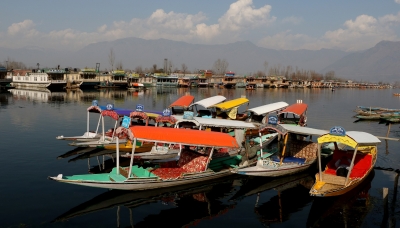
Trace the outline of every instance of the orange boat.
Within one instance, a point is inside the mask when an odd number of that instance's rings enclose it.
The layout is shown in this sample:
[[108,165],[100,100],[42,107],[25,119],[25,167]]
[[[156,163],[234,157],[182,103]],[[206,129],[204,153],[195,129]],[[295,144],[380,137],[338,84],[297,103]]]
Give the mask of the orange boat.
[[301,100],[298,100],[297,103],[291,105],[286,108],[278,113],[278,120],[280,124],[293,124],[301,126],[306,126],[307,124],[307,113],[308,105],[304,103],[303,104]]

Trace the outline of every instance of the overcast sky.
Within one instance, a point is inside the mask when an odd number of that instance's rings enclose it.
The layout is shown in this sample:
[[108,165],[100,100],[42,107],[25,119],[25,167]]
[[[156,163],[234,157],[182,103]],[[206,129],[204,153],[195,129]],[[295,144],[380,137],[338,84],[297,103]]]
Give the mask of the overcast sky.
[[0,19],[0,46],[12,48],[31,46],[73,50],[77,50],[91,43],[114,40],[129,37],[136,37],[146,39],[157,39],[162,38],[199,44],[222,44],[248,40],[262,47],[287,50],[309,49],[316,50],[323,48],[356,51],[371,48],[381,40],[399,41],[400,23],[400,0],[339,0],[331,1],[309,0],[302,1],[296,0],[240,0],[236,1],[218,0],[155,0],[147,1],[125,0],[73,0],[61,1],[41,0],[37,1],[15,0],[2,1]]

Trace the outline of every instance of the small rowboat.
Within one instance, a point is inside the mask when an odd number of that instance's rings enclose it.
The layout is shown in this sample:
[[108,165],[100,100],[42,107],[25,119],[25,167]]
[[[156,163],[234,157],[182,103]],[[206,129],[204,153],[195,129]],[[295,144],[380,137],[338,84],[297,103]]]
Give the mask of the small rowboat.
[[[378,150],[378,145],[382,142],[375,136],[366,132],[354,131],[350,131],[346,132],[342,127],[332,127],[329,133],[321,136],[318,139],[318,156],[321,156],[321,146],[325,143],[335,143],[335,148],[332,160],[323,168],[319,158],[319,171],[316,175],[316,181],[310,191],[311,196],[325,197],[342,195],[357,187],[359,185],[365,180],[373,169],[376,162]],[[338,172],[336,172],[340,166],[338,167],[337,162],[344,158],[350,160],[349,165],[345,170],[348,170],[343,175]],[[337,143],[341,143],[348,146],[342,150],[338,148]]]

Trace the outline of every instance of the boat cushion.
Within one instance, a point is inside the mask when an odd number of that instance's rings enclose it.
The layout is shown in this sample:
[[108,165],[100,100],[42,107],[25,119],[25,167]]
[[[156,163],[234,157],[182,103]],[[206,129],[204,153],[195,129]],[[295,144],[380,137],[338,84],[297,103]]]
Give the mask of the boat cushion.
[[204,171],[207,163],[208,157],[191,151],[183,150],[178,161],[179,162],[172,161],[160,164],[160,168],[155,169],[150,172],[156,175],[160,178],[164,180],[175,179],[179,178],[185,173],[191,173]]
[[[372,164],[372,155],[370,154],[357,154],[354,161],[354,166],[352,172],[351,170],[350,178],[359,178],[363,177],[370,168]],[[348,152],[346,151],[340,151],[336,150],[333,155],[333,157],[331,161],[327,164],[325,171],[326,174],[329,174],[336,175],[336,168],[335,163],[336,161],[344,156],[351,160],[352,159],[353,151]]]
[[[283,163],[293,163],[304,164],[306,160],[305,158],[288,157],[286,157],[283,159]],[[277,156],[272,156],[271,159],[275,162],[280,162],[280,158]]]

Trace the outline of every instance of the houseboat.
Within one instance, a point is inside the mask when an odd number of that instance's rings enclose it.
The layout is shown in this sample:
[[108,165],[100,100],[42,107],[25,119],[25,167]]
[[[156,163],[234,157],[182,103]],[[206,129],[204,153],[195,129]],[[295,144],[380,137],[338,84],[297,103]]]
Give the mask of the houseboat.
[[115,86],[119,87],[124,88],[128,87],[128,83],[125,71],[123,70],[114,70],[116,71],[112,71],[111,78],[112,79],[108,82],[110,83],[114,86]]
[[179,78],[178,81],[178,87],[190,87],[191,85],[190,77],[181,77],[183,78]]
[[235,88],[236,86],[235,73],[231,71],[228,72],[227,71],[223,79],[223,86],[226,88]]
[[196,86],[201,87],[208,87],[209,85],[208,79],[206,78],[199,78],[198,81],[198,85]]
[[37,70],[12,70],[12,86],[18,87],[31,88],[39,88],[58,89],[62,89],[66,86],[67,82],[65,79],[65,70],[57,69],[53,69],[45,70],[47,69]]
[[86,68],[84,69],[83,69],[79,72],[80,78],[79,80],[82,82],[81,87],[94,87],[98,85],[100,81],[100,78],[98,74],[94,68]]
[[8,85],[12,82],[12,78],[8,78],[7,75],[7,69],[4,67],[0,67],[0,88],[2,87],[6,87]]
[[157,86],[166,87],[178,87],[178,76],[174,75],[165,76],[167,75],[163,76],[157,76],[155,77],[157,81],[156,80],[156,84]]
[[263,81],[262,83],[262,78],[249,77],[245,79],[246,83],[246,89],[249,88],[263,88],[264,86]]

